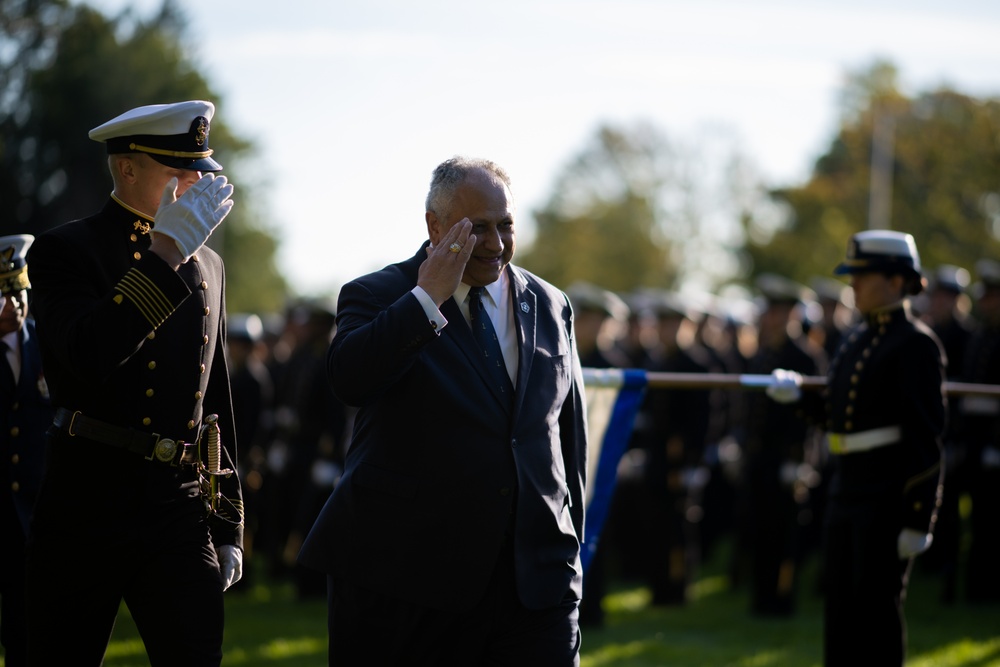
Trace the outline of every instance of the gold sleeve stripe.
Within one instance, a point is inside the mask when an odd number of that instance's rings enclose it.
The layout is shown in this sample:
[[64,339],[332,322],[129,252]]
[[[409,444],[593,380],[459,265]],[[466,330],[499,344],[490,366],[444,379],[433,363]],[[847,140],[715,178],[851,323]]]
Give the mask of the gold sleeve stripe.
[[241,521],[244,516],[244,508],[242,500],[234,500],[230,501],[239,514]]
[[147,277],[136,269],[132,267],[115,288],[132,302],[139,310],[147,321],[154,327],[161,325],[174,310],[174,306],[159,288]]
[[910,478],[906,483],[904,487],[903,494],[905,495],[914,487],[920,484],[930,478],[939,475],[940,463],[936,463],[935,465],[921,473]]

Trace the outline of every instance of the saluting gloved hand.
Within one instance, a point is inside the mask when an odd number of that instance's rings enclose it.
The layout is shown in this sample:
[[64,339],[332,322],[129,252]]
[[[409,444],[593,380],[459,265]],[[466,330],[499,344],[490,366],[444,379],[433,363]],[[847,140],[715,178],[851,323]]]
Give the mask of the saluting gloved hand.
[[228,214],[234,203],[231,198],[235,186],[228,183],[226,177],[208,173],[195,183],[178,199],[176,193],[178,181],[175,177],[169,181],[164,189],[159,207],[155,216],[152,234],[163,234],[173,239],[185,262],[204,244],[213,231]]
[[770,383],[765,390],[766,395],[773,400],[779,403],[786,404],[796,402],[801,398],[802,375],[797,372],[783,369],[776,369],[772,372]]
[[897,542],[898,554],[900,559],[905,560],[924,552],[930,547],[933,539],[932,534],[910,528],[903,528],[898,537]]
[[216,548],[219,561],[223,588],[223,592],[241,579],[242,573],[242,551],[237,547],[233,545],[222,545]]

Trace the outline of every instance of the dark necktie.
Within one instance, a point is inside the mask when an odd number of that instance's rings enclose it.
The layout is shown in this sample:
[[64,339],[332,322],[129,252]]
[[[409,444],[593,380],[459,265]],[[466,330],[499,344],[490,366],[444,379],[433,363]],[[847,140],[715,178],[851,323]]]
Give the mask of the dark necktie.
[[7,357],[7,352],[9,347],[5,342],[0,342],[0,387],[5,403],[10,403],[13,399],[16,393],[16,380]]
[[469,293],[469,300],[470,322],[473,334],[482,352],[493,381],[501,393],[509,399],[513,399],[513,386],[507,371],[506,366],[496,332],[490,319],[483,306],[482,299],[483,287],[471,287]]

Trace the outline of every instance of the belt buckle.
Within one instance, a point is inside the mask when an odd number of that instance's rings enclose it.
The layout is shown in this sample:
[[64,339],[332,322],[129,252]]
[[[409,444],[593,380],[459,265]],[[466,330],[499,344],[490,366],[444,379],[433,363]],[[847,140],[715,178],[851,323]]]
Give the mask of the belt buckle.
[[175,459],[178,449],[178,443],[172,439],[166,438],[162,438],[157,432],[153,434],[156,439],[151,455],[146,457],[147,460],[154,460],[176,466]]

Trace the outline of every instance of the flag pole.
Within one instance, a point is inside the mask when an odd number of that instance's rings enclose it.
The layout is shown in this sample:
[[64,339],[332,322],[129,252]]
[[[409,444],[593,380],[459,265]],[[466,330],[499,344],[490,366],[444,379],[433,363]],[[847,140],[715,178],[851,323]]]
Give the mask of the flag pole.
[[[771,383],[771,375],[766,374],[681,373],[646,371],[647,388],[758,390],[766,389]],[[1000,396],[1000,385],[955,382],[949,381],[944,384],[945,393],[949,395],[973,395]],[[585,384],[593,386],[615,386],[616,376],[612,369],[596,369],[584,368]],[[821,390],[826,387],[827,378],[822,376],[802,376],[802,389],[807,391]]]

